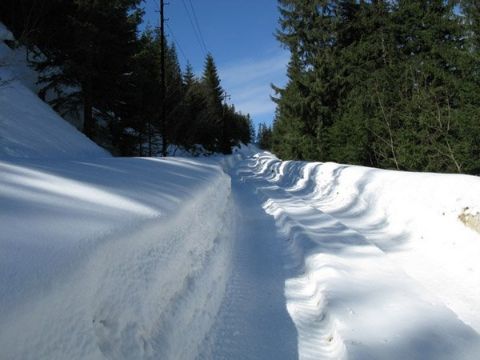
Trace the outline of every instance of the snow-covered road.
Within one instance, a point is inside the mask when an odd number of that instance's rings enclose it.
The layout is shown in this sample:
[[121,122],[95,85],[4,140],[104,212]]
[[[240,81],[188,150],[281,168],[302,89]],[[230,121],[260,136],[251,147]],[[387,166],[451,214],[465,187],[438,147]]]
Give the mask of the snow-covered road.
[[256,187],[251,184],[245,184],[236,173],[236,167],[231,170],[233,198],[236,204],[237,227],[232,262],[232,274],[221,309],[211,336],[207,341],[206,348],[200,359],[295,359],[297,355],[297,331],[287,311],[284,290],[286,275],[283,269],[281,248],[279,244],[274,219],[266,214],[262,208],[260,200],[255,192]]
[[480,203],[480,181],[473,176],[404,173],[328,163],[286,162],[252,148],[243,148],[235,156],[206,159],[140,159],[100,158],[71,160],[6,158],[0,161],[0,359],[327,359],[479,359],[480,349],[480,296],[480,235],[461,224],[457,214]]

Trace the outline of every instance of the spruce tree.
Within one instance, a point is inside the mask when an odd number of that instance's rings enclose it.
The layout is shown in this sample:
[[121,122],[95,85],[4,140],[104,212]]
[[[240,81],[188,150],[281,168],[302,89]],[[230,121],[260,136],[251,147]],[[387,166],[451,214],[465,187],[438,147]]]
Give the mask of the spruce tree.
[[334,4],[326,0],[319,3],[302,0],[280,0],[280,29],[277,34],[278,40],[291,51],[291,61],[287,73],[289,82],[283,92],[274,87],[278,96],[276,100],[278,107],[274,126],[273,147],[277,151],[281,151],[276,144],[287,143],[284,156],[302,159],[324,159],[328,156],[326,146],[327,128],[332,124],[332,113],[335,107],[336,99],[333,81],[335,74],[335,64],[332,51],[334,43]]
[[271,148],[272,135],[272,131],[271,127],[268,127],[265,123],[261,123],[260,125],[259,123],[257,138],[257,143],[260,148],[264,150],[270,150]]
[[146,155],[151,156],[155,154],[156,124],[158,120],[160,111],[160,106],[159,95],[161,90],[160,83],[160,47],[157,40],[156,33],[148,27],[140,36],[138,43],[138,50],[134,57],[134,69],[132,79],[131,98],[129,102],[132,109],[132,116],[128,118],[130,125],[135,131],[137,150],[136,155]]
[[286,158],[328,160],[399,169],[479,173],[479,160],[475,153],[479,151],[479,126],[474,119],[478,118],[480,98],[478,28],[479,8],[475,1],[461,1],[460,15],[456,7],[457,1],[432,0],[420,2],[412,0],[390,1],[382,0],[368,1],[341,0],[335,1],[279,0],[280,16],[279,41],[292,53],[287,73],[289,81],[284,89],[275,88],[277,108],[272,137],[272,148],[280,156]]
[[180,130],[181,126],[182,108],[182,100],[184,96],[184,90],[183,77],[180,66],[179,64],[175,46],[172,44],[167,44],[166,49],[166,94],[165,98],[166,114],[166,127],[167,134],[164,135],[168,142],[174,144],[178,144],[182,142],[181,138],[183,135]]
[[278,156],[288,159],[305,159],[314,158],[315,155],[307,151],[315,146],[315,139],[310,135],[306,134],[304,118],[308,117],[308,113],[306,101],[308,89],[302,81],[305,77],[299,57],[297,53],[292,53],[287,72],[289,80],[284,89],[273,87],[278,97],[272,99],[277,103],[277,108],[274,123],[274,130],[272,138],[272,149]]
[[206,58],[202,80],[205,87],[207,103],[208,125],[206,124],[209,131],[207,143],[205,144],[208,149],[216,151],[221,150],[221,146],[224,116],[223,115],[224,109],[222,104],[223,96],[223,90],[220,84],[220,80],[212,54],[208,54]]
[[184,91],[183,107],[184,111],[180,130],[183,134],[181,144],[188,149],[194,150],[194,145],[200,145],[208,142],[209,136],[209,130],[207,125],[208,120],[207,109],[207,102],[206,89],[203,83],[196,77],[190,64],[188,63],[183,77]]
[[[93,112],[94,108],[105,114],[121,111],[119,108],[124,74],[129,73],[130,60],[135,51],[136,41],[136,28],[140,20],[140,13],[138,9],[139,0],[109,0],[98,2],[87,0],[75,0],[66,7],[68,11],[59,18],[54,16],[54,23],[63,24],[60,28],[49,34],[51,40],[40,48],[47,59],[37,62],[37,69],[43,72],[41,82],[45,85],[44,92],[54,89],[58,95],[54,105],[58,108],[75,105],[81,103],[83,108],[84,126],[84,133],[94,139],[96,126]],[[64,88],[77,88],[78,90],[65,92]]]

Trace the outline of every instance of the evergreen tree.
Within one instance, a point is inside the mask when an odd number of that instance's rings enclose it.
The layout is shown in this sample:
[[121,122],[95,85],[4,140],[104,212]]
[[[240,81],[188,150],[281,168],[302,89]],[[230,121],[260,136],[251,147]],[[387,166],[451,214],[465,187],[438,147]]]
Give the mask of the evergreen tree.
[[460,2],[462,11],[465,18],[465,25],[467,29],[469,42],[471,47],[474,52],[478,53],[480,50],[480,3],[475,0],[462,0]]
[[210,130],[209,119],[207,111],[207,102],[208,104],[205,85],[194,75],[192,66],[188,64],[184,74],[184,114],[182,124],[181,131],[183,135],[181,144],[188,149],[192,149],[196,145],[202,145],[206,146],[210,141]]
[[206,124],[209,131],[208,139],[205,139],[205,145],[207,149],[214,151],[221,150],[224,128],[223,124],[224,118],[224,108],[222,104],[223,96],[223,90],[220,84],[220,80],[212,54],[208,54],[205,61],[205,65],[202,79],[206,92],[207,108],[208,124]]
[[474,119],[478,118],[479,105],[478,19],[479,9],[476,2],[467,0],[461,2],[463,14],[456,14],[455,7],[458,1],[431,0],[420,2],[411,0],[387,1],[356,1],[352,0],[332,1],[280,0],[280,22],[279,41],[290,50],[291,60],[287,72],[289,81],[284,89],[275,88],[277,107],[272,136],[272,148],[280,157],[300,159],[330,160],[399,169],[479,173],[478,149],[479,126]]
[[231,149],[233,146],[237,146],[241,143],[247,144],[252,141],[252,130],[253,126],[249,115],[245,115],[241,113],[236,111],[234,106],[232,104],[231,106],[225,105],[224,112],[224,119],[225,128],[224,130],[225,142],[222,149],[221,148],[222,153],[227,154],[231,153]]
[[191,87],[194,83],[198,81],[194,73],[192,65],[188,62],[186,66],[185,72],[184,72],[183,77],[183,81],[185,92],[184,90],[185,94]]
[[270,150],[271,148],[272,134],[272,128],[267,126],[265,123],[261,123],[260,125],[259,123],[257,138],[257,143],[260,148],[264,150]]
[[[165,57],[166,77],[165,108],[162,108],[161,63],[160,33],[148,29],[138,36],[136,32],[142,13],[139,7],[141,0],[54,0],[50,1],[30,0],[5,0],[0,3],[0,19],[13,29],[17,38],[21,38],[22,44],[40,52],[40,56],[35,59],[35,66],[42,75],[40,79],[43,87],[39,95],[44,99],[49,99],[56,110],[62,115],[83,113],[84,121],[83,130],[89,137],[118,155],[157,155],[160,137],[167,143],[193,150],[197,144],[212,152],[216,151],[231,152],[231,147],[241,142],[249,142],[253,132],[250,118],[236,111],[233,106],[222,104],[223,92],[213,57],[208,55],[202,79],[196,79],[191,66],[187,66],[186,73],[182,75],[175,47],[166,41]],[[161,117],[164,110],[166,114],[166,121]]]
[[[71,108],[81,103],[83,107],[84,127],[84,133],[94,139],[96,127],[94,113],[94,108],[105,115],[121,112],[121,94],[123,90],[124,75],[130,72],[130,60],[135,51],[136,41],[136,28],[140,20],[140,13],[138,9],[139,0],[107,0],[103,1],[75,0],[65,6],[66,12],[61,14],[62,18],[54,17],[54,23],[62,24],[59,28],[49,34],[50,40],[39,47],[46,59],[37,62],[37,69],[43,73],[40,81],[45,84],[43,93],[49,90],[55,90],[57,95],[54,105],[57,109]],[[75,87],[79,90],[71,92]]]
[[370,3],[350,1],[340,1],[337,10],[337,41],[336,46],[338,78],[336,83],[338,98],[334,119],[329,132],[329,151],[330,159],[335,161],[377,166],[381,160],[388,167],[397,167],[396,152],[392,129],[395,125],[390,105],[396,101],[392,100],[390,89],[395,85],[392,81],[392,40],[388,6],[386,2],[378,1]]
[[175,46],[172,44],[167,44],[166,49],[166,58],[165,62],[166,72],[166,93],[165,97],[166,115],[166,129],[167,133],[163,136],[169,143],[176,144],[181,144],[183,135],[180,130],[182,121],[181,118],[183,114],[182,101],[184,94],[184,88],[183,77],[180,66],[179,64]]
[[131,110],[131,115],[125,119],[129,122],[124,128],[133,129],[133,132],[128,130],[124,136],[127,143],[135,143],[136,151],[130,147],[121,152],[125,155],[146,155],[151,156],[155,154],[155,140],[157,132],[156,127],[161,109],[160,104],[159,95],[161,90],[160,83],[160,48],[156,34],[152,29],[148,28],[140,37],[138,43],[138,50],[134,57],[134,69],[132,79],[132,85],[130,93],[131,97],[129,102]]
[[283,156],[309,160],[326,158],[326,130],[332,123],[332,113],[336,101],[335,90],[332,86],[332,79],[335,74],[335,65],[332,55],[332,47],[334,43],[334,4],[328,1],[314,2],[302,0],[280,0],[280,24],[281,28],[277,35],[278,40],[291,51],[291,60],[287,74],[290,81],[284,90],[274,87],[279,97],[275,100],[278,105],[275,124],[276,131],[273,142],[273,149],[280,155],[282,143],[286,144],[286,149]]
[[458,131],[463,125],[460,120],[466,104],[462,88],[470,82],[464,71],[466,70],[462,64],[468,56],[464,46],[464,31],[458,17],[454,13],[454,3],[439,0],[420,3],[412,1],[401,1],[392,16],[396,29],[399,52],[398,56],[399,80],[399,103],[402,107],[399,112],[402,120],[402,127],[398,133],[399,143],[399,161],[403,169],[457,172],[463,172],[462,155],[456,145],[460,145],[464,141],[458,137]]

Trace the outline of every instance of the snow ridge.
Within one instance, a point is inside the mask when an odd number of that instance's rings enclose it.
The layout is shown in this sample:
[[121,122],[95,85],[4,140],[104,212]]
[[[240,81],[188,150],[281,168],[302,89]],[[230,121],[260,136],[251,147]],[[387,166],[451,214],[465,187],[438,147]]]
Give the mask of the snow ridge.
[[[287,300],[287,308],[298,330],[299,359],[329,358],[380,359],[428,358],[443,359],[475,359],[480,347],[480,336],[471,328],[458,320],[457,316],[431,293],[410,277],[379,248],[361,233],[342,222],[342,205],[330,215],[322,211],[322,198],[328,199],[324,205],[338,201],[339,177],[345,166],[335,166],[336,177],[330,178],[323,183],[318,178],[323,171],[322,167],[333,167],[329,164],[293,162],[281,162],[270,154],[264,153],[253,157],[245,168],[241,170],[244,180],[256,184],[259,194],[264,200],[264,210],[274,217],[280,231],[285,237],[285,265],[291,276],[286,281],[285,293]],[[358,204],[356,211],[367,208],[368,202],[354,194]],[[375,199],[370,198],[370,205],[375,204]]]
[[[333,266],[319,266],[306,252],[313,242],[308,233],[308,228],[291,216],[285,206],[286,201],[278,202],[272,199],[272,194],[287,194],[282,188],[294,188],[311,186],[310,175],[311,166],[306,168],[298,182],[294,176],[285,176],[286,173],[300,173],[300,163],[288,162],[281,162],[271,157],[264,159],[257,157],[256,162],[248,166],[248,171],[240,170],[244,180],[257,182],[263,180],[268,173],[267,179],[278,185],[258,186],[259,195],[264,201],[263,207],[266,213],[274,217],[276,221],[280,225],[280,233],[285,236],[284,249],[284,266],[289,277],[285,285],[285,293],[287,300],[287,309],[296,326],[298,333],[298,355],[300,359],[347,359],[346,348],[343,340],[337,330],[337,324],[328,312],[324,271],[330,274],[337,271]],[[246,175],[253,169],[255,175]],[[301,203],[299,207],[305,207]]]

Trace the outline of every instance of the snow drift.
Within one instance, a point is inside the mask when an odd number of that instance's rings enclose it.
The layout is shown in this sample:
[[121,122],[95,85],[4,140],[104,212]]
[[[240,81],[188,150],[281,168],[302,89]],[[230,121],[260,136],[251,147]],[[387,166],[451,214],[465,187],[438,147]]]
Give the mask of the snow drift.
[[376,359],[476,359],[480,351],[480,332],[479,306],[480,290],[478,257],[480,253],[480,236],[459,221],[458,216],[465,207],[474,208],[480,203],[480,180],[474,176],[410,173],[389,171],[330,163],[282,162],[269,153],[259,153],[238,168],[238,174],[247,182],[253,184],[262,198],[265,211],[274,217],[283,243],[287,276],[285,288],[286,306],[298,332],[298,352],[301,359],[331,358]]

